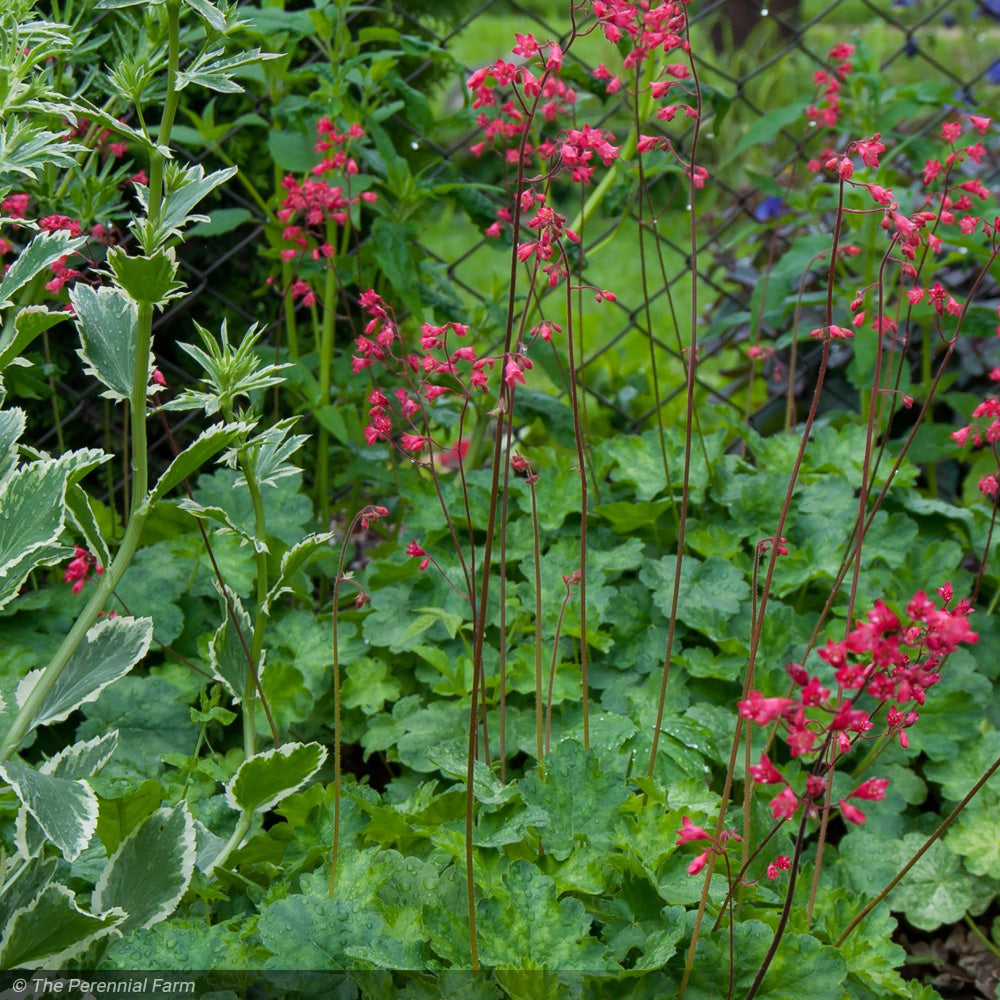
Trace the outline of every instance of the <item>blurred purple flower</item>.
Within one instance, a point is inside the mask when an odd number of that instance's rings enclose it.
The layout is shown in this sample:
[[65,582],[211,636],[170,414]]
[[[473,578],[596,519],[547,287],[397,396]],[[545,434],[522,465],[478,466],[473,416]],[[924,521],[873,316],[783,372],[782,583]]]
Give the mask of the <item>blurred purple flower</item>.
[[765,222],[779,217],[788,211],[788,207],[782,198],[777,196],[773,196],[765,199],[753,210],[753,216],[757,222]]

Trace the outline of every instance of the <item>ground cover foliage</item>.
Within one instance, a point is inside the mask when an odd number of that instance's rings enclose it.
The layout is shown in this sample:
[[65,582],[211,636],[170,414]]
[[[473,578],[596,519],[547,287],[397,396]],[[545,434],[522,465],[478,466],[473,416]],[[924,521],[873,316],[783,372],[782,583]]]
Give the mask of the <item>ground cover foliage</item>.
[[[937,997],[930,983],[903,976],[902,938],[964,922],[994,955],[999,945],[998,736],[995,539],[1000,435],[995,124],[968,94],[880,63],[859,32],[829,39],[824,62],[752,126],[721,83],[698,76],[709,33],[690,4],[572,3],[558,39],[521,27],[504,55],[467,72],[437,40],[424,13],[340,2],[258,5],[193,0],[14,3],[0,13],[0,311],[0,735],[0,960],[5,968],[253,970],[284,995],[442,996]],[[187,277],[249,226],[255,234],[236,266],[213,280],[260,318],[250,328],[189,292]],[[749,184],[735,238],[721,251],[718,224]],[[338,980],[276,975],[279,970],[350,972]]]

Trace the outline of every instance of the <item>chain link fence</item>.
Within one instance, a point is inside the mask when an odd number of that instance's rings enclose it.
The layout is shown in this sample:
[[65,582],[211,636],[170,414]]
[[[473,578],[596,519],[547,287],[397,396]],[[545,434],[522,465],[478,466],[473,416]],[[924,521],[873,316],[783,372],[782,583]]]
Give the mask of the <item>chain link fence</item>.
[[[690,5],[692,43],[705,100],[716,112],[701,140],[697,159],[709,168],[711,193],[706,209],[699,208],[699,252],[694,276],[688,231],[656,224],[655,214],[687,191],[668,177],[653,177],[639,199],[614,201],[621,192],[611,191],[601,232],[588,232],[588,240],[598,245],[626,225],[631,235],[642,233],[647,261],[660,261],[640,298],[622,296],[602,315],[600,335],[586,338],[580,372],[589,400],[611,414],[611,423],[626,433],[641,429],[684,389],[679,378],[669,382],[649,405],[636,406],[637,389],[591,374],[614,368],[616,353],[649,339],[657,356],[681,371],[678,302],[690,296],[693,280],[700,299],[699,324],[704,326],[700,358],[721,357],[728,348],[745,343],[756,325],[762,343],[783,333],[753,313],[753,297],[767,266],[748,261],[747,226],[770,225],[752,244],[768,264],[779,259],[795,221],[781,215],[779,200],[765,195],[754,178],[765,174],[781,185],[795,165],[817,154],[831,137],[810,129],[802,114],[774,130],[766,152],[750,147],[734,160],[728,153],[775,109],[815,96],[813,73],[829,68],[828,50],[840,40],[866,45],[886,83],[918,89],[929,81],[953,90],[953,107],[927,101],[919,116],[895,124],[915,141],[938,130],[942,119],[964,105],[990,105],[1000,93],[1000,3],[996,0],[831,0],[778,0],[770,9],[745,0],[717,0]],[[552,0],[486,0],[456,13],[412,1],[358,7],[357,18],[367,26],[382,18],[456,56],[455,77],[444,82],[430,61],[407,68],[406,85],[430,93],[442,116],[466,102],[463,80],[475,67],[509,54],[515,30],[566,42],[570,27],[566,5]],[[190,337],[190,320],[226,315],[232,328],[253,322],[277,323],[281,302],[263,292],[259,248],[265,244],[263,212],[233,181],[223,190],[218,209],[244,209],[253,219],[225,236],[187,242],[181,271],[190,293],[156,321],[157,355],[170,383],[185,384],[189,378],[170,344]],[[460,293],[469,312],[491,306],[484,284],[505,282],[510,260],[485,239],[483,229],[453,208],[446,213],[453,225],[443,242],[433,217],[424,217],[420,252]],[[427,175],[481,186],[482,171],[467,149],[475,139],[471,126],[418,133],[403,116],[386,123],[434,162]],[[741,413],[749,364],[700,384],[705,395]],[[587,108],[591,123],[621,134],[633,115],[624,94]],[[100,406],[95,393],[63,385],[74,404],[62,413],[63,423],[81,420]],[[566,60],[580,75],[593,79],[595,46],[572,46]],[[840,126],[844,135],[860,139],[870,122],[853,120],[849,105]],[[991,149],[981,178],[988,187],[1000,174],[996,149]],[[787,388],[780,364],[769,388],[777,403]],[[241,125],[219,143],[224,150],[241,146]],[[169,462],[171,447],[165,437],[153,444],[154,454]],[[798,367],[799,392],[808,389],[809,358]],[[345,328],[337,350],[351,351],[353,332]],[[637,253],[622,240],[603,254]],[[686,153],[690,138],[673,134],[678,151]],[[208,149],[200,155],[208,168],[219,164]],[[886,108],[864,108],[873,122]],[[634,260],[617,262],[635,271]],[[655,120],[641,130],[657,131]]]

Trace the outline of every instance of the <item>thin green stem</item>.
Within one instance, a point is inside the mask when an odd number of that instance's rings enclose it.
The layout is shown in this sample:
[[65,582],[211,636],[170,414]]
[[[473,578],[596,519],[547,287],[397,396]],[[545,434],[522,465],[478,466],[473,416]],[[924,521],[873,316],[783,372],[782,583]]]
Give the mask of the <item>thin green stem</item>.
[[[328,261],[324,277],[322,322],[320,330],[317,408],[321,410],[329,405],[335,320],[335,309],[337,290],[337,278],[335,261]],[[316,488],[315,507],[322,531],[328,530],[330,517],[329,479],[329,433],[324,423],[320,422],[316,447]],[[335,238],[331,231],[334,227],[332,222],[327,221],[327,241]]]
[[150,509],[147,504],[148,474],[146,425],[146,395],[152,326],[153,306],[148,302],[139,304],[133,385],[130,400],[131,432],[133,446],[131,507],[127,526],[120,548],[99,580],[92,596],[26,699],[0,745],[0,760],[8,759],[23,741],[47,696],[85,638],[88,631],[120,582],[137,549],[143,526]]
[[535,484],[537,479],[529,471],[528,482],[530,492],[532,515],[535,583],[535,682],[536,752],[539,778],[544,777],[543,720],[542,664],[542,586],[539,527]]
[[[163,111],[157,133],[157,141],[160,146],[167,146],[170,140],[170,136],[179,101],[179,94],[176,88],[177,77],[179,69],[179,28],[181,0],[167,0],[166,9],[168,24],[168,61],[166,79],[166,92],[163,102]],[[150,155],[149,188],[149,217],[155,228],[161,217],[164,188],[164,175],[165,159],[159,152],[154,150]]]
[[348,545],[359,522],[364,522],[366,517],[376,517],[386,513],[384,508],[365,507],[357,513],[344,534],[333,588],[332,621],[333,691],[334,699],[334,802],[333,835],[330,858],[331,869],[328,894],[330,899],[334,897],[337,876],[340,842],[341,784],[342,762],[341,701],[339,646],[339,596]]
[[223,865],[231,854],[238,848],[251,827],[254,814],[253,810],[244,810],[241,814],[231,836],[218,856],[213,862],[210,869],[205,873],[209,877]]
[[[257,577],[256,583],[257,599],[247,679],[241,705],[243,715],[244,739],[244,749],[246,760],[256,754],[255,712],[257,690],[260,672],[260,660],[268,615],[264,609],[268,588],[268,563],[266,551],[255,550]],[[246,449],[241,449],[239,456],[240,465],[246,480],[255,515],[255,536],[260,541],[266,540],[266,522],[263,501],[253,459]]]

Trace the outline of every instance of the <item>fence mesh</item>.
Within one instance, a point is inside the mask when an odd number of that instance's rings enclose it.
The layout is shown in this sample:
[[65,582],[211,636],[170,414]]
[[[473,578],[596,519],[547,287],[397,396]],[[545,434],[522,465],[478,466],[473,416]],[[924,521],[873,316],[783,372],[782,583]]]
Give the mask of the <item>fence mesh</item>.
[[[827,52],[836,41],[862,40],[878,53],[878,65],[888,80],[916,81],[907,97],[920,103],[920,80],[947,84],[954,92],[954,105],[993,101],[1000,89],[1000,59],[996,59],[1000,10],[995,0],[949,0],[936,4],[918,0],[833,0],[827,4],[779,1],[770,9],[742,0],[691,3],[693,47],[705,100],[726,113],[719,127],[704,134],[698,156],[711,171],[712,201],[700,219],[697,273],[693,275],[689,233],[655,225],[656,209],[687,189],[656,179],[644,196],[619,206],[633,232],[642,231],[650,261],[662,256],[665,280],[648,289],[649,306],[620,297],[602,316],[600,335],[586,338],[579,373],[589,399],[612,415],[611,424],[627,433],[642,427],[683,388],[676,379],[663,387],[659,398],[637,407],[634,393],[589,374],[613,367],[615,353],[634,340],[651,338],[657,357],[679,361],[682,339],[677,336],[674,300],[689,296],[693,276],[701,301],[699,320],[705,331],[699,358],[717,357],[749,334],[758,269],[744,267],[746,226],[767,218],[767,200],[754,182],[754,166],[780,182],[793,163],[819,153],[824,139],[793,118],[778,132],[766,161],[749,148],[734,163],[727,153],[769,113],[792,98],[812,98],[812,73],[829,67]],[[170,382],[185,384],[182,356],[171,353],[171,342],[190,338],[190,320],[224,313],[233,327],[257,321],[275,323],[281,307],[274,296],[247,292],[262,275],[256,252],[264,242],[264,213],[232,182],[223,190],[218,208],[245,209],[253,219],[228,235],[187,242],[181,271],[189,294],[156,320],[158,358]],[[366,25],[379,16],[425,38],[457,58],[453,78],[443,81],[431,61],[407,69],[406,84],[434,94],[439,106],[452,108],[466,100],[462,82],[474,68],[509,52],[514,30],[531,31],[540,39],[568,39],[568,9],[552,1],[485,0],[452,15],[424,4],[400,2],[357,7]],[[468,219],[454,213],[457,235],[445,244],[428,238],[419,251],[462,293],[466,310],[490,309],[493,299],[483,283],[504,281],[509,263]],[[471,128],[418,134],[403,116],[387,123],[433,160],[427,176],[479,185],[482,174],[469,155]],[[950,109],[928,101],[918,116],[898,124],[916,140],[937,130]],[[99,407],[95,389],[63,384],[59,389],[74,403],[60,414],[64,425]],[[598,106],[592,123],[617,131],[633,115],[623,94]],[[728,383],[716,379],[700,384],[705,394],[733,406],[749,371],[731,371]],[[602,233],[590,232],[587,239],[598,244],[622,225],[611,191]],[[843,133],[861,137],[880,113],[893,112],[889,106],[866,108],[869,121],[842,121]],[[567,57],[589,80],[597,67],[589,52],[574,47]],[[219,143],[224,150],[240,148],[243,126],[237,126]],[[783,221],[776,217],[767,247],[780,250]],[[983,183],[997,180],[997,154],[991,150]],[[169,461],[169,443],[163,438],[153,443],[153,453]],[[786,392],[779,367],[771,388],[775,397]],[[220,164],[208,148],[197,156],[211,168]],[[764,341],[783,332],[764,324],[758,331]],[[809,358],[803,358],[799,378],[805,390]],[[51,427],[41,445],[51,447],[59,429]],[[350,331],[339,340],[338,349],[351,349]],[[680,151],[690,140],[671,134]]]

